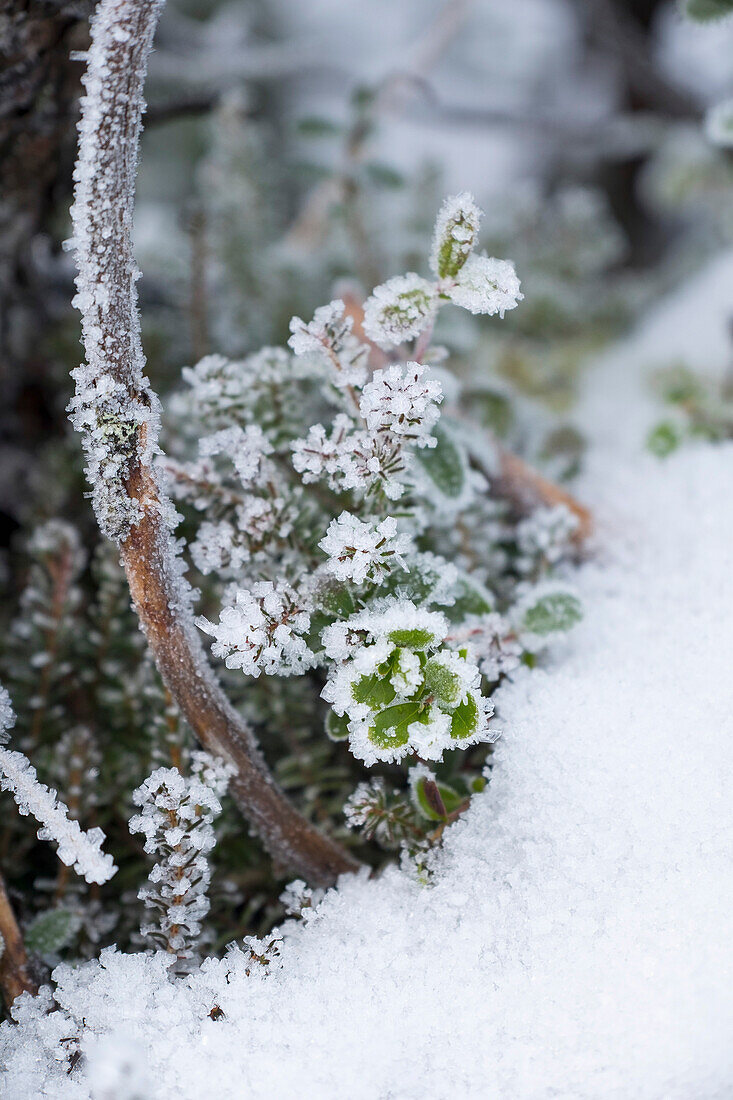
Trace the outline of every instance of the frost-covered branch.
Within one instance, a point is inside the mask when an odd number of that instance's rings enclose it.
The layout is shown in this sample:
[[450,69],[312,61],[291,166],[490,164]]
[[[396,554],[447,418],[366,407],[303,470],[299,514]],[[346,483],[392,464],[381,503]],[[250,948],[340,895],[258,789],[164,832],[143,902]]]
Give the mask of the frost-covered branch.
[[37,986],[30,974],[27,955],[24,942],[8,896],[3,878],[0,873],[0,989],[6,1006],[10,1006],[21,993],[28,992],[33,993],[37,992]]
[[133,258],[131,237],[137,152],[143,106],[142,93],[147,61],[163,0],[101,0],[93,22],[83,102],[73,218],[73,242],[78,268],[76,303],[82,314],[86,363],[74,372],[77,389],[71,408],[73,422],[83,435],[95,510],[102,530],[119,543],[133,599],[163,680],[201,743],[236,769],[230,791],[275,858],[315,883],[329,884],[338,874],[355,869],[354,861],[301,817],[277,788],[262,759],[251,732],[224,695],[207,662],[194,627],[190,601],[172,533],[176,515],[151,465],[158,446],[159,404],[145,376],[135,284],[139,274]]
[[58,857],[66,866],[71,866],[90,883],[104,883],[112,877],[117,869],[111,857],[102,851],[101,845],[106,836],[99,827],[84,833],[77,821],[69,817],[67,807],[58,798],[57,792],[39,781],[35,770],[23,753],[6,748],[7,732],[14,724],[15,718],[7,692],[0,686],[0,789],[8,790],[12,793],[21,814],[34,816],[41,826],[38,832],[39,839],[53,841],[58,845]]

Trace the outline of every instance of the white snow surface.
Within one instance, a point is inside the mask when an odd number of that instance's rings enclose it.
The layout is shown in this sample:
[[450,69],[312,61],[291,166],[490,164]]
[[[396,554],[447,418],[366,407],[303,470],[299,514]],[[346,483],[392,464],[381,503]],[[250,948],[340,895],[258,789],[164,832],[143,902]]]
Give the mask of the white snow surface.
[[[375,882],[352,877],[330,892],[307,923],[290,925],[279,969],[265,979],[233,971],[226,985],[221,966],[172,984],[156,960],[115,955],[63,975],[57,997],[75,1019],[85,1018],[90,1043],[115,1032],[125,1050],[133,1043],[146,1056],[150,1098],[376,1098],[407,1100],[430,1098],[710,1100],[733,1096],[733,865],[733,705],[733,556],[733,446],[690,446],[663,462],[643,453],[643,437],[655,407],[643,399],[642,368],[690,349],[694,366],[719,371],[725,362],[725,310],[733,306],[733,258],[728,257],[661,307],[638,334],[606,356],[591,379],[579,419],[599,430],[579,492],[597,516],[595,556],[574,577],[587,617],[555,654],[547,671],[522,672],[496,695],[504,732],[491,782],[448,834],[429,888],[394,867]],[[70,1076],[63,1066],[49,1070],[37,1019],[5,1033],[6,1084],[0,1093],[21,1100],[41,1095],[88,1100],[82,1060]],[[225,1016],[213,1021],[208,1014],[216,1002]]]

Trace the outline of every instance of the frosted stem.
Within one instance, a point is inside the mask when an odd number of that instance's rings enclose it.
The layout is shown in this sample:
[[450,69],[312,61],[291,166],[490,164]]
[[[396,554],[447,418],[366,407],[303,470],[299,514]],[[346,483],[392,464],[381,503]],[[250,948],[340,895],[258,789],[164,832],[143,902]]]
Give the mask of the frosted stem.
[[8,896],[3,877],[0,875],[0,989],[7,1009],[11,1006],[16,997],[25,992],[36,994],[37,986],[30,974],[26,950],[20,930]]
[[158,401],[145,376],[135,284],[138,276],[132,250],[134,188],[147,60],[163,0],[101,0],[93,21],[81,121],[73,225],[78,272],[76,305],[80,308],[87,362],[75,372],[78,392],[71,406],[75,426],[83,433],[96,513],[103,531],[119,543],[132,597],[162,679],[203,746],[235,767],[229,790],[277,862],[317,884],[328,885],[341,873],[356,870],[356,864],[336,843],[324,836],[294,809],[273,781],[251,732],[224,694],[206,658],[196,628],[172,533],[173,511],[151,462],[158,449]]

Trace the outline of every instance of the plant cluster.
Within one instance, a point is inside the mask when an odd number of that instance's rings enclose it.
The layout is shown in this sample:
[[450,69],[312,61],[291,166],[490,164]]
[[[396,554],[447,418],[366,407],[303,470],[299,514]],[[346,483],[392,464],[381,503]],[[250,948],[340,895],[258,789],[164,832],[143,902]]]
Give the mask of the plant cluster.
[[[335,299],[307,321],[292,318],[288,348],[266,347],[238,361],[212,354],[183,372],[184,388],[168,402],[168,452],[158,466],[182,513],[181,529],[199,592],[199,628],[211,638],[233,700],[256,730],[281,784],[309,816],[376,864],[401,847],[418,861],[485,783],[484,766],[496,735],[490,692],[522,663],[531,665],[553,635],[570,627],[580,614],[576,599],[554,574],[572,551],[578,519],[563,505],[525,510],[491,492],[493,442],[475,425],[466,433],[463,388],[447,368],[447,352],[432,339],[439,312],[450,304],[489,315],[513,309],[522,297],[512,264],[478,252],[479,210],[466,194],[446,200],[435,225],[428,278],[412,273],[379,284],[361,307]],[[202,942],[226,943],[250,927],[265,930],[278,918],[280,884],[225,799],[227,767],[198,752],[135,627],[123,573],[104,543],[87,556],[74,525],[53,519],[38,526],[27,547],[28,578],[1,663],[19,718],[15,736],[20,753],[3,748],[4,783],[60,844],[60,857],[84,873],[96,844],[103,882],[119,866],[118,880],[129,884],[124,912],[115,902],[119,885],[91,887],[67,868],[43,881],[32,869],[45,862],[32,831],[11,818],[6,827],[6,874],[26,898],[20,910],[31,948],[47,960],[93,954],[106,942],[153,945],[169,952],[177,971],[188,969]],[[88,398],[85,415],[96,433],[108,398]],[[135,836],[156,860],[144,887],[145,859]],[[88,836],[89,860],[68,840]],[[110,856],[98,850],[104,828]],[[217,841],[215,878],[209,856]]]

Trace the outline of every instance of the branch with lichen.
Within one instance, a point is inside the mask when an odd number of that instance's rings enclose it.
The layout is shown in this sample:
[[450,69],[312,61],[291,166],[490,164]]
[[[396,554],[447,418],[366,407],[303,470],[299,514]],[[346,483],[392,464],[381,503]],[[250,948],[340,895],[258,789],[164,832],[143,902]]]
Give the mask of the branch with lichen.
[[172,533],[177,518],[152,463],[158,448],[159,404],[146,376],[135,285],[139,275],[132,252],[132,224],[137,156],[143,107],[142,93],[149,51],[163,0],[102,0],[93,21],[80,125],[72,242],[78,268],[76,304],[81,313],[86,362],[74,372],[77,393],[70,405],[73,424],[82,433],[95,512],[102,531],[118,543],[135,606],[163,681],[202,745],[235,768],[229,790],[277,862],[317,884],[330,884],[340,873],[355,870],[355,861],[299,814],[278,789],[263,760],[252,733],[222,691],[206,659],[194,626],[190,595]]

